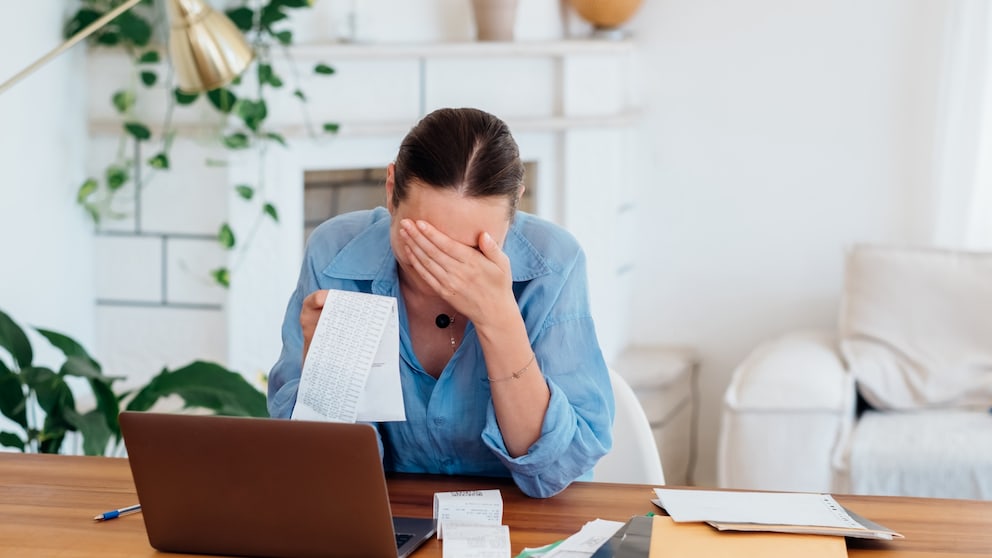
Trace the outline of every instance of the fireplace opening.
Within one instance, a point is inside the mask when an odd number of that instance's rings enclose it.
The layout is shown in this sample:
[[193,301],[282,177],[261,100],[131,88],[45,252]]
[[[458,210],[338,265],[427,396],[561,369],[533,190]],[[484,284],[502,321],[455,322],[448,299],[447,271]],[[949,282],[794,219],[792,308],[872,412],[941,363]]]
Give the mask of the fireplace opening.
[[[385,204],[385,192],[384,185],[386,174],[384,167],[374,168],[305,171],[304,176],[304,240],[309,237],[315,228],[326,220],[340,214],[363,209],[369,209]],[[518,205],[518,209],[531,213],[536,213],[536,192],[537,162],[525,162],[525,192]]]

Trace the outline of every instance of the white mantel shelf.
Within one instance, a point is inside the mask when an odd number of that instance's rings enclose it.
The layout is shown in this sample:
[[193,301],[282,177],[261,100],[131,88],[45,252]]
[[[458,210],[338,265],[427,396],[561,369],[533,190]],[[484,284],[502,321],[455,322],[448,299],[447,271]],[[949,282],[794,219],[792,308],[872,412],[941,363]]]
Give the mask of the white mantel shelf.
[[[506,118],[507,125],[516,132],[560,132],[574,129],[597,128],[620,128],[632,125],[641,113],[637,109],[621,113],[606,115],[545,117],[535,118]],[[272,126],[265,131],[278,133],[289,140],[310,137],[362,137],[388,135],[404,135],[411,126],[410,121],[394,122],[360,123],[340,123],[340,130],[332,136],[321,132],[312,133],[305,126],[296,125]],[[89,131],[93,136],[113,136],[121,133],[121,122],[114,119],[101,118],[90,120]],[[174,126],[172,131],[182,136],[203,137],[210,134],[221,135],[218,127],[205,124],[183,123]],[[152,124],[148,126],[154,136],[162,136],[162,126]]]
[[[566,39],[553,41],[505,42],[457,42],[390,44],[334,43],[314,43],[295,45],[289,49],[293,57],[309,58],[326,57],[333,59],[418,58],[467,57],[538,57],[601,54],[623,54],[632,52],[635,44],[629,40]],[[278,56],[278,51],[273,53]]]
[[[343,96],[358,104],[371,101],[365,90],[377,90],[411,87],[418,99],[413,112],[370,117],[369,112],[341,111],[336,114],[319,114],[329,106],[310,105],[310,118],[313,123],[337,122],[340,127],[336,137],[402,136],[432,105],[428,98],[427,83],[440,84],[437,71],[470,95],[504,86],[490,81],[470,92],[471,84],[459,83],[469,68],[485,73],[484,67],[505,75],[512,70],[527,76],[525,88],[511,86],[505,90],[506,97],[522,97],[527,89],[546,86],[556,101],[543,112],[524,105],[523,110],[500,111],[513,130],[521,132],[557,132],[593,128],[620,128],[630,126],[641,113],[635,103],[614,97],[602,105],[606,99],[629,84],[605,85],[620,76],[629,80],[630,73],[616,68],[635,51],[635,43],[629,40],[568,39],[549,41],[407,43],[311,43],[275,48],[271,56],[279,68],[307,68],[318,62],[341,66],[333,81],[306,85],[324,93],[333,97],[338,107]],[[119,50],[94,49],[89,52],[90,96],[98,101],[90,106],[89,132],[97,137],[121,134],[121,120],[105,100],[113,94],[106,84],[128,82],[131,64]],[[312,133],[301,121],[298,106],[288,87],[271,95],[269,130],[290,139],[329,137],[322,132]],[[180,135],[203,137],[220,134],[223,123],[212,111],[200,112],[182,111],[172,121],[174,131]],[[563,99],[582,96],[565,90],[573,86],[595,92],[585,96],[596,101],[579,110],[567,110]],[[162,134],[162,114],[139,114],[155,136]],[[394,72],[397,82],[371,79],[362,70],[377,75]],[[384,101],[400,107],[402,99],[386,97]],[[156,85],[160,95],[165,95],[163,84]],[[565,75],[582,76],[577,83]],[[444,86],[435,85],[435,95]],[[303,79],[314,79],[306,71]]]
[[[298,44],[285,48],[276,46],[272,52],[274,58],[283,58],[288,53],[290,58],[307,59],[325,58],[330,64],[335,60],[444,58],[499,57],[560,57],[574,55],[615,55],[628,54],[634,51],[635,43],[630,40],[565,39],[553,41],[485,42],[392,43],[355,43],[331,42]],[[93,60],[127,58],[122,51],[94,47],[87,55]]]

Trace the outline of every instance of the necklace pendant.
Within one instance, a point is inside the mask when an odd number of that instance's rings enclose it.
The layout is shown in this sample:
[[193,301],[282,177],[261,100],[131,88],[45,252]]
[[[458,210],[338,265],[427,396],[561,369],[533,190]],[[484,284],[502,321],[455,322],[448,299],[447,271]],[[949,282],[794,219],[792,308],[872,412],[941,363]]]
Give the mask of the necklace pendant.
[[446,328],[454,322],[454,318],[446,314],[442,313],[436,316],[435,320],[435,324],[438,328],[442,329]]

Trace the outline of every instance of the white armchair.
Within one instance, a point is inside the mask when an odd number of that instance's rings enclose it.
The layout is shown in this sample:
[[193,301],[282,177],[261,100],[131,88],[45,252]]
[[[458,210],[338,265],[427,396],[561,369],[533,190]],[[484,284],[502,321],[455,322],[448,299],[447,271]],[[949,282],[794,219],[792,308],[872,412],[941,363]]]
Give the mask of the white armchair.
[[853,378],[840,358],[835,334],[810,331],[790,334],[762,345],[752,352],[736,370],[724,398],[724,409],[718,449],[718,482],[720,486],[764,490],[816,491],[829,492],[839,489],[833,465],[836,451],[847,437],[855,412],[855,391]]
[[[725,395],[718,453],[718,482],[722,487],[773,490],[818,491],[992,499],[992,354],[992,254],[859,246],[848,252],[838,332],[794,332],[759,346],[737,367]],[[859,414],[858,392],[869,409]]]

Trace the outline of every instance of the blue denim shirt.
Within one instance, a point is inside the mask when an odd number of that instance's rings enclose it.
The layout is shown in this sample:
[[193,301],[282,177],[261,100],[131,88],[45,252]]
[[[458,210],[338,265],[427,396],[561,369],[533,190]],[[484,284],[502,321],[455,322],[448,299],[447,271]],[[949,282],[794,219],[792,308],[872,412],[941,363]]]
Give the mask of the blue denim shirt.
[[377,423],[386,471],[495,476],[511,476],[524,493],[538,498],[554,495],[577,479],[590,479],[593,466],[611,447],[614,400],[606,366],[599,346],[589,308],[584,254],[573,237],[561,228],[526,213],[518,212],[502,247],[511,260],[513,288],[537,361],[550,389],[550,402],[539,438],[522,457],[509,456],[495,417],[484,356],[474,326],[468,322],[462,343],[436,380],[424,371],[414,354],[397,274],[397,266],[389,241],[390,216],[383,207],[340,215],[320,225],[309,239],[297,287],[289,302],[282,329],[283,349],[269,376],[268,410],[273,417],[288,418],[295,403],[301,371],[302,335],[299,319],[302,300],[317,289],[339,289],[397,297],[400,333],[400,372],[407,421]]

